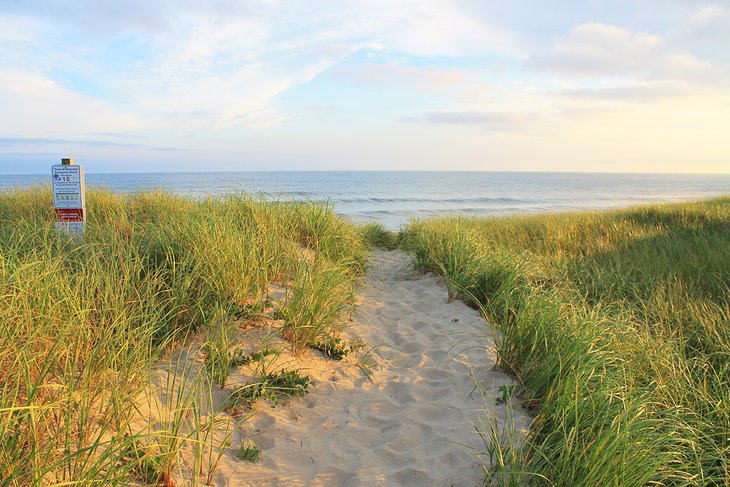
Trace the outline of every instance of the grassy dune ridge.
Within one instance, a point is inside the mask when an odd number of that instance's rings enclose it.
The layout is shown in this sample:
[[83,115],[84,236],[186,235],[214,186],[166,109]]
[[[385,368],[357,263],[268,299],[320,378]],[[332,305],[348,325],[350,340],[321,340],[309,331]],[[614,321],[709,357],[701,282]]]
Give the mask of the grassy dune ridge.
[[[122,196],[99,190],[88,191],[88,228],[81,246],[57,237],[52,226],[54,216],[48,187],[0,193],[0,474],[1,484],[23,486],[44,483],[110,485],[128,481],[130,474],[160,480],[152,470],[164,464],[168,470],[181,442],[175,436],[183,420],[200,412],[175,411],[176,419],[154,439],[158,459],[150,456],[151,447],[140,453],[140,442],[151,441],[132,432],[133,401],[148,384],[151,364],[196,329],[244,310],[255,310],[267,300],[270,283],[286,287],[289,298],[283,310],[287,317],[287,337],[295,348],[307,346],[341,329],[343,321],[340,317],[354,301],[353,282],[363,272],[367,254],[359,229],[336,215],[328,205],[267,202],[243,195],[199,202],[159,192]],[[197,430],[196,438],[209,438]]]
[[413,253],[418,267],[440,273],[454,293],[479,306],[501,332],[498,348],[501,364],[519,378],[525,405],[536,414],[531,437],[513,461],[520,464],[498,466],[490,472],[504,484],[601,485],[730,485],[730,197],[693,203],[648,206],[614,211],[482,219],[457,217],[413,222],[404,230],[402,246]]

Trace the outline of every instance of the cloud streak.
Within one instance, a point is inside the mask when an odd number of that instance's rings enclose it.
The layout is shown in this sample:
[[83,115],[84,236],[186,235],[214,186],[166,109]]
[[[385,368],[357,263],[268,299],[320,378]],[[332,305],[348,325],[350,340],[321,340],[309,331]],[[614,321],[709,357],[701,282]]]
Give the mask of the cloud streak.
[[504,113],[484,111],[462,110],[446,110],[426,113],[420,120],[430,124],[459,125],[475,126],[488,131],[499,132],[507,132],[524,131],[532,128],[539,124],[541,117],[536,115],[530,115],[515,113]]
[[74,139],[60,139],[33,137],[0,137],[0,147],[17,146],[29,146],[66,145],[100,147],[139,147],[140,144],[118,142],[106,140],[102,140],[88,139],[84,140]]
[[534,68],[577,76],[599,77],[604,76],[638,76],[642,77],[683,79],[705,73],[711,69],[711,64],[698,58],[688,51],[674,49],[660,36],[643,32],[634,32],[617,26],[598,23],[581,24],[572,29],[567,36],[557,41],[549,50],[532,55],[527,63]]
[[601,101],[608,103],[623,102],[628,103],[645,102],[682,97],[690,95],[695,91],[686,84],[667,82],[643,82],[634,84],[621,84],[613,86],[593,88],[582,88],[576,89],[566,88],[559,91],[548,92],[547,94],[571,99]]

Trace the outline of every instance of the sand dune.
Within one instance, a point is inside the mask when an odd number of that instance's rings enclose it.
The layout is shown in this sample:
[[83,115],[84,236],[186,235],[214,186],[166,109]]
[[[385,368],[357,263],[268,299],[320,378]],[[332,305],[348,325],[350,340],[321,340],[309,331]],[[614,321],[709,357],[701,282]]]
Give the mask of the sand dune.
[[[254,464],[226,455],[222,458],[215,479],[216,485],[232,486],[249,485],[289,486],[294,485],[370,486],[379,485],[447,486],[470,486],[483,484],[481,465],[472,451],[482,443],[471,424],[483,413],[484,406],[495,407],[498,419],[505,416],[504,406],[496,406],[494,398],[483,399],[474,389],[474,376],[490,391],[513,381],[506,375],[493,369],[495,353],[485,347],[489,328],[477,312],[458,301],[446,304],[446,287],[433,275],[419,275],[409,270],[409,256],[399,251],[377,252],[373,255],[372,267],[359,289],[360,306],[348,334],[375,347],[370,355],[374,363],[372,382],[352,363],[323,360],[308,352],[299,357],[296,366],[315,379],[310,394],[301,399],[288,401],[276,408],[258,405],[254,415],[242,424],[236,436],[252,438],[263,451],[261,462]],[[530,418],[516,409],[516,424],[525,425]]]

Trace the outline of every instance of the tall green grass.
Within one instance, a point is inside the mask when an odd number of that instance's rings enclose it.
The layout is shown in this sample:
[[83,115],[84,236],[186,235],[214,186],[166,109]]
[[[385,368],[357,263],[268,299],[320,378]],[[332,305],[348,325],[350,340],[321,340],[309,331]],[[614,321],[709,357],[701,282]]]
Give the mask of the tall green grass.
[[501,365],[515,374],[523,386],[524,405],[535,414],[531,435],[524,447],[521,479],[534,484],[577,485],[730,485],[730,197],[700,202],[640,207],[625,210],[482,219],[456,218],[412,222],[404,232],[404,247],[412,252],[419,267],[441,273],[453,294],[458,294],[480,308],[502,333],[497,344]]
[[[243,195],[198,202],[159,192],[122,196],[96,189],[88,192],[88,221],[83,243],[77,244],[54,233],[51,197],[48,187],[0,193],[0,477],[2,485],[21,486],[48,484],[120,484],[158,464],[168,473],[182,441],[168,431],[177,431],[180,421],[171,421],[164,435],[166,448],[163,457],[139,453],[141,446],[149,443],[150,433],[137,434],[132,425],[135,415],[134,401],[149,385],[152,364],[165,352],[204,325],[267,300],[271,283],[290,289],[288,333],[299,347],[309,345],[316,336],[336,331],[342,325],[338,318],[351,302],[353,281],[363,270],[368,255],[358,229],[335,215],[328,205],[268,202]],[[299,319],[305,306],[318,305],[317,314]],[[211,451],[215,447],[198,445],[197,451]]]

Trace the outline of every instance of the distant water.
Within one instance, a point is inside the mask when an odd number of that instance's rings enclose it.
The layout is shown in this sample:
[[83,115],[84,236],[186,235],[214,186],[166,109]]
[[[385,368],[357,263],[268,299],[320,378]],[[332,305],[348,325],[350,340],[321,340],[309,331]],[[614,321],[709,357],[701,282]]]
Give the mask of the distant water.
[[[202,197],[244,192],[260,194],[272,199],[330,201],[339,213],[357,222],[372,221],[379,222],[392,229],[397,229],[412,218],[430,217],[451,214],[474,215],[499,215],[624,207],[642,203],[671,202],[706,198],[730,193],[730,175],[551,173],[483,172],[231,172],[227,173],[172,173],[86,174],[87,186],[103,187],[125,193],[158,189],[191,197]],[[48,175],[34,175],[0,176],[0,190],[50,183],[50,168]]]

